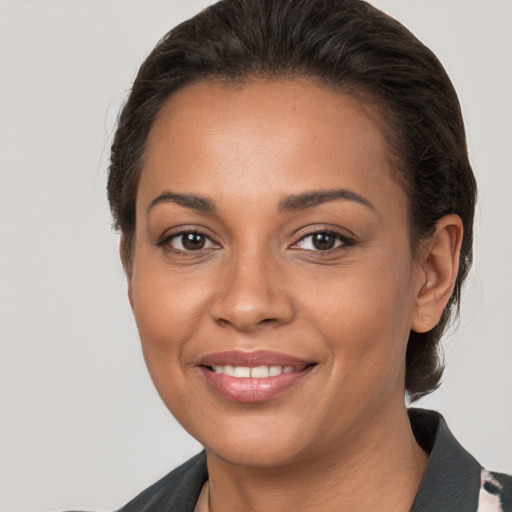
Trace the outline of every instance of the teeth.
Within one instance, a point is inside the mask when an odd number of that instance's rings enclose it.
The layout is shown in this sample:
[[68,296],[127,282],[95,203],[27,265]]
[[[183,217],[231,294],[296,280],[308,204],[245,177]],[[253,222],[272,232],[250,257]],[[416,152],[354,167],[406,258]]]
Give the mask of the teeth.
[[234,370],[234,377],[245,378],[247,378],[251,376],[251,368],[249,367],[235,367]]
[[269,369],[269,375],[272,376],[276,376],[281,374],[282,372],[282,367],[280,366],[270,366]]
[[250,372],[251,377],[256,378],[264,378],[269,377],[269,367],[267,366],[257,366],[259,367],[255,367],[251,368],[251,374]]
[[234,376],[234,367],[230,365],[227,365],[223,367],[223,369],[222,373],[223,373],[229,376]]
[[228,365],[223,366],[221,365],[214,365],[213,369],[215,373],[224,374],[228,376],[232,376],[238,378],[264,378],[277,376],[283,373],[292,373],[295,369],[291,366],[287,366],[283,367],[278,365],[273,365],[269,366],[263,365],[255,367],[236,366]]

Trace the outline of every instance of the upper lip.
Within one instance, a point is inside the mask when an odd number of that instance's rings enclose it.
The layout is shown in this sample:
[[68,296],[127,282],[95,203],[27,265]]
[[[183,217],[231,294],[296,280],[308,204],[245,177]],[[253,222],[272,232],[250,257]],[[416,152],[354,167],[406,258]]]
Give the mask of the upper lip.
[[314,364],[314,361],[305,360],[298,357],[283,353],[265,350],[261,350],[248,352],[233,350],[210,354],[205,356],[200,359],[198,364],[201,366],[223,366],[227,365],[252,367],[263,366],[290,366],[296,369],[302,369],[309,365]]

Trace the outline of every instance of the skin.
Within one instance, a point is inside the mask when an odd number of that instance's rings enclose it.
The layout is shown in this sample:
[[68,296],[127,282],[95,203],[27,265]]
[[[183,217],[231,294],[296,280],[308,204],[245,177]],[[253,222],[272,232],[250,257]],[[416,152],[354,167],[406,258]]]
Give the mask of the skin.
[[[394,177],[377,116],[354,99],[305,80],[256,80],[240,86],[212,83],[194,83],[173,94],[161,109],[149,136],[137,199],[136,229],[132,261],[128,271],[130,298],[149,371],[162,400],[186,430],[201,442],[207,451],[211,511],[333,510],[410,510],[428,459],[412,435],[404,403],[405,350],[410,329],[424,331],[433,327],[440,317],[455,281],[462,229],[459,217],[449,215],[440,220],[433,236],[422,242],[413,257],[409,232],[407,195]],[[210,388],[196,364],[204,355],[227,350],[253,351],[261,349],[283,352],[316,363],[312,371],[291,388],[264,403],[237,403],[221,397]],[[282,210],[283,199],[291,195],[343,189],[357,194],[369,204],[345,198],[327,200],[306,208]],[[168,200],[149,205],[164,192],[198,195],[214,203],[214,211],[204,211]],[[205,234],[203,249],[186,251],[179,233],[189,230]],[[312,233],[338,232],[332,250],[320,250],[313,245]]]

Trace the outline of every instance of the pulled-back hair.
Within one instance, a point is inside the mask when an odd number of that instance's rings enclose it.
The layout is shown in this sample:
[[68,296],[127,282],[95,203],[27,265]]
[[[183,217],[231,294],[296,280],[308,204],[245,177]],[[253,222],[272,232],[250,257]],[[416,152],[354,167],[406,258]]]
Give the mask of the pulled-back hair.
[[413,400],[439,387],[443,366],[439,356],[438,344],[454,310],[458,313],[461,289],[472,261],[473,220],[476,196],[476,184],[468,159],[463,121],[456,93],[444,69],[432,52],[398,22],[362,0],[222,0],[179,25],[163,37],[141,66],[128,99],[120,114],[111,153],[108,193],[115,228],[122,232],[124,259],[129,268],[136,225],[136,196],[148,135],[158,112],[169,95],[184,85],[199,81],[219,79],[228,82],[248,81],[261,76],[269,78],[306,77],[353,96],[374,108],[384,122],[383,134],[399,180],[409,197],[409,218],[412,248],[434,232],[437,221],[446,214],[455,213],[461,218],[464,228],[459,270],[454,289],[440,322],[427,333],[410,332],[407,350],[405,388]]

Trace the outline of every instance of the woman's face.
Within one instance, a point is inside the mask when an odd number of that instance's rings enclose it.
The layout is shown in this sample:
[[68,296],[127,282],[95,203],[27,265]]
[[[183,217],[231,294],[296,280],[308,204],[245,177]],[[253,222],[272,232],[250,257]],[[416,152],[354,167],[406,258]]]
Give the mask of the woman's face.
[[404,366],[406,345],[423,273],[411,254],[407,214],[407,197],[395,179],[379,127],[367,109],[351,98],[305,80],[289,81],[256,80],[243,86],[203,83],[188,86],[173,94],[159,113],[149,137],[137,199],[137,223],[130,286],[130,297],[150,374],[165,404],[181,424],[213,454],[234,463],[258,466],[279,465],[343,449],[370,434],[373,427],[404,406]]

